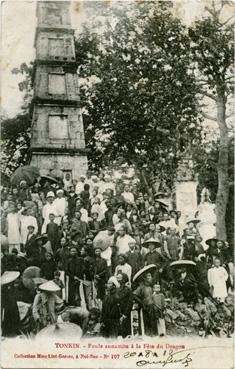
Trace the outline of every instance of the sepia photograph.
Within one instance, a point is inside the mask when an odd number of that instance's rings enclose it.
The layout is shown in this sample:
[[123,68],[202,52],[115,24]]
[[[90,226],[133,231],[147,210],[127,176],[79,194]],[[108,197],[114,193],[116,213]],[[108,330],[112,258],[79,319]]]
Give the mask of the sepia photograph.
[[158,368],[229,369],[233,368],[234,318],[234,39],[235,5],[231,0],[109,0],[54,1],[6,0],[1,2],[1,317],[1,368]]

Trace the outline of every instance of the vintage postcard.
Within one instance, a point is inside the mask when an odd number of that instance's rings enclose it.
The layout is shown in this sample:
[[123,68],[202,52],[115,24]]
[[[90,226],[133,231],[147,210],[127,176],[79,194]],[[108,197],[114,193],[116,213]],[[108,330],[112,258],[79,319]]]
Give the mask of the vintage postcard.
[[234,367],[234,158],[233,154],[234,92],[234,31],[235,9],[234,2],[229,0],[96,0],[67,1],[55,0],[6,0],[1,2],[1,296],[1,367],[5,369],[22,368],[103,368],[230,369]]

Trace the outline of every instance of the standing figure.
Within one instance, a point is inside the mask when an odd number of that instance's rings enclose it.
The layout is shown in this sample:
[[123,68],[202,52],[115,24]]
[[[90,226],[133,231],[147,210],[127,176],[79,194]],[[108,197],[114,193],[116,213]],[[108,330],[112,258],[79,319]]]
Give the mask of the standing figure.
[[153,302],[156,309],[156,311],[158,322],[157,321],[158,332],[159,336],[165,336],[166,332],[165,321],[164,317],[165,305],[165,297],[161,290],[160,284],[154,284],[153,289]]
[[73,247],[70,250],[70,257],[67,263],[66,274],[68,277],[68,300],[69,304],[76,306],[80,306],[81,302],[81,298],[79,289],[80,287],[80,280],[83,279],[84,269],[84,262],[83,258],[79,257],[77,253],[77,249]]
[[153,336],[157,335],[157,321],[155,309],[153,302],[153,292],[152,288],[153,278],[150,270],[156,269],[156,266],[154,264],[146,266],[142,269],[134,276],[133,281],[139,284],[138,288],[133,292],[134,298],[138,303],[142,309],[143,313],[144,333],[142,326],[142,332],[149,336]]
[[205,187],[202,191],[201,196],[201,201],[198,207],[197,211],[197,215],[200,220],[198,227],[199,232],[203,240],[202,243],[204,248],[206,249],[207,247],[205,241],[212,238],[216,237],[216,229],[215,225],[216,221],[215,206],[216,205],[211,202],[209,192]]
[[55,216],[55,221],[56,223],[57,215],[57,210],[55,202],[54,203],[55,197],[53,191],[49,191],[47,195],[47,202],[43,207],[42,212],[42,216],[44,220],[42,228],[42,233],[45,233],[47,224],[50,222],[49,215],[50,214],[54,214]]
[[120,326],[120,316],[121,318],[119,303],[119,298],[117,293],[117,289],[121,286],[120,285],[115,277],[110,277],[107,283],[107,293],[103,301],[101,316],[102,328],[102,333],[104,337],[117,337],[119,332]]
[[20,220],[19,215],[16,211],[16,207],[14,203],[13,203],[9,206],[9,210],[6,219],[6,224],[7,234],[9,245],[9,251],[10,253],[13,248],[16,248],[20,253],[20,245],[21,241],[20,230]]
[[117,279],[120,285],[120,287],[117,291],[119,299],[120,313],[121,314],[120,321],[120,335],[124,338],[130,335],[131,335],[131,314],[133,303],[133,294],[131,290],[127,285],[127,284],[129,280],[127,274],[123,273],[119,273],[117,276]]
[[19,277],[20,273],[13,271],[5,271],[1,277],[1,315],[2,335],[3,337],[14,336],[20,334],[20,319],[19,312],[17,304],[15,289],[13,282]]
[[216,258],[214,261],[214,267],[210,268],[208,271],[208,279],[209,285],[211,289],[212,295],[212,297],[224,302],[226,297],[228,296],[226,282],[228,278],[228,274],[225,268],[221,266],[220,258]]

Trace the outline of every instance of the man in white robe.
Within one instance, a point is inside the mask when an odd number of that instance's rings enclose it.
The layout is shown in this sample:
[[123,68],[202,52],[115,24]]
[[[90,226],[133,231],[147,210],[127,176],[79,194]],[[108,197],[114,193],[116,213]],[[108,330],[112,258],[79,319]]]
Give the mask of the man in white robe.
[[42,214],[44,221],[42,228],[42,233],[46,233],[46,227],[49,222],[50,222],[49,217],[50,214],[54,214],[55,216],[55,223],[57,224],[59,223],[59,219],[55,202],[55,196],[52,190],[47,194],[47,202],[43,207]]
[[56,206],[57,214],[59,218],[58,219],[58,225],[62,224],[61,223],[62,218],[67,214],[68,204],[68,203],[65,197],[64,196],[64,192],[62,189],[58,189],[56,193],[57,197],[54,202],[55,206]]
[[209,285],[212,291],[212,294],[213,298],[216,298],[223,302],[224,302],[226,297],[227,297],[227,289],[226,282],[228,278],[228,274],[224,267],[221,266],[220,260],[217,257],[214,261],[214,266],[208,270],[208,279]]

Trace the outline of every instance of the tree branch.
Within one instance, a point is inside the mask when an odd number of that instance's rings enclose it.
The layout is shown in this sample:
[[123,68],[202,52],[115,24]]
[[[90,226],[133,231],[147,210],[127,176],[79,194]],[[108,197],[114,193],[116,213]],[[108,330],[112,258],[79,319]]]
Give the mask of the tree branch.
[[217,122],[217,121],[216,117],[213,117],[208,114],[204,112],[202,112],[202,116],[207,119]]
[[235,15],[232,15],[232,16],[228,18],[225,22],[221,23],[222,26],[226,25],[228,22],[234,18],[235,18]]

